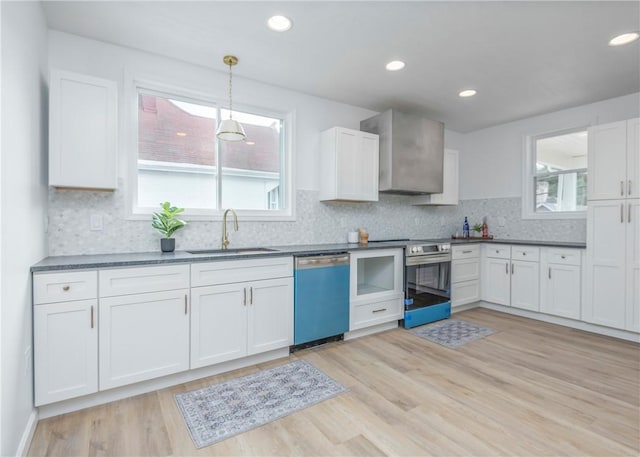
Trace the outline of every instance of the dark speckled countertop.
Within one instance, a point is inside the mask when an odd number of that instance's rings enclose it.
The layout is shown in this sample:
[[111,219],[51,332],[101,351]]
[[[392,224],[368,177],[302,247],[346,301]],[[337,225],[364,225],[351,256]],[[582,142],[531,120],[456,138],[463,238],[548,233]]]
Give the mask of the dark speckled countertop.
[[[271,251],[254,253],[204,254],[192,254],[185,251],[178,251],[171,253],[152,252],[134,253],[105,254],[47,257],[30,268],[32,272],[63,270],[88,269],[145,265],[153,265],[173,263],[189,263],[219,261],[239,259],[296,255],[308,255],[363,250],[405,247],[407,241],[389,241],[387,242],[372,242],[365,246],[344,243],[332,244],[297,245],[277,246],[267,246]],[[426,239],[417,241],[444,242],[450,242],[456,244],[495,243],[574,248],[585,248],[587,244],[578,242],[564,242],[502,239],[498,240],[476,240]],[[238,247],[245,250],[252,249],[247,247]]]

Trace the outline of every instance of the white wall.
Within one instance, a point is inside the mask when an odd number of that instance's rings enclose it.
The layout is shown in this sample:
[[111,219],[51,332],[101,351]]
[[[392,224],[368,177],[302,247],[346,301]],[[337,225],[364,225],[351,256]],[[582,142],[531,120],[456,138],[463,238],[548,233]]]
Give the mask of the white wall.
[[534,117],[464,134],[460,157],[460,199],[471,199],[520,197],[522,193],[523,164],[525,137],[554,131],[607,123],[640,116],[640,93],[633,94]]
[[2,327],[1,364],[2,368],[1,389],[1,435],[0,454],[4,456],[15,455],[24,443],[27,428],[34,416],[32,370],[25,362],[25,352],[30,353],[32,340],[32,324],[30,266],[48,254],[43,226],[43,220],[46,209],[47,100],[48,96],[47,85],[46,22],[39,2],[2,2],[2,85],[1,120],[2,128],[0,167],[0,211],[3,215],[0,239],[1,264],[0,275],[1,323]]
[[[140,76],[211,96],[224,101],[228,95],[228,74],[222,62],[222,52],[213,63],[219,63],[219,71],[151,54],[54,31],[49,31],[49,57],[51,66],[118,81],[122,115],[125,102],[123,89],[128,80],[128,75]],[[315,97],[242,78],[242,55],[239,64],[234,70],[233,91],[234,106],[241,110],[242,104],[296,113],[295,123],[294,152],[296,168],[296,180],[294,184],[297,189],[319,189],[318,175],[319,163],[319,135],[322,130],[335,126],[359,129],[359,121],[377,113],[372,111]],[[126,177],[126,165],[130,152],[124,133],[121,137],[120,175]],[[120,132],[126,132],[126,128],[121,128]],[[121,122],[127,121],[122,117]]]

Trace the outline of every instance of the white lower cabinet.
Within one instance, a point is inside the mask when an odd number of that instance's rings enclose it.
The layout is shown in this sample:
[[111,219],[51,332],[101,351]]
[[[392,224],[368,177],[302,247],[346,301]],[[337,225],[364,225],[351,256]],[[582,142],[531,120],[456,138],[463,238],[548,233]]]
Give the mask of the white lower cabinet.
[[480,300],[480,246],[476,244],[474,245],[468,245],[452,246],[451,286],[451,302],[452,308],[475,302]]
[[540,280],[540,311],[544,313],[574,319],[580,319],[582,274],[581,261],[582,250],[574,249],[542,248],[541,257]]
[[483,267],[481,291],[483,300],[507,306],[533,311],[539,311],[539,248],[531,246],[509,246],[483,245],[482,263]]
[[97,299],[35,305],[34,310],[34,371],[35,405],[37,406],[98,392],[98,352]]
[[[219,262],[215,263],[194,264],[192,268],[192,283],[200,286],[192,288],[191,335],[190,367],[193,369],[290,346],[293,342],[293,265],[291,257],[283,258],[242,260],[226,262],[228,271],[234,271],[237,278],[242,278],[243,282],[232,282],[232,277],[225,274],[217,275],[209,273],[223,268],[225,264]],[[218,280],[226,283],[216,284]],[[274,275],[282,277],[268,278]]]
[[100,298],[100,390],[108,389],[183,371],[189,369],[189,316],[188,289]]

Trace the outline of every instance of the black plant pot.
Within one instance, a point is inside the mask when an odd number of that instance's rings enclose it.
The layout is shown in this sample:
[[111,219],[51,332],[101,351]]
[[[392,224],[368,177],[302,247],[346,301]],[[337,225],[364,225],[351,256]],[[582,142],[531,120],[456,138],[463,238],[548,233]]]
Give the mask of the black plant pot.
[[162,252],[174,252],[175,248],[175,239],[173,238],[163,238],[159,241],[161,241],[161,248]]

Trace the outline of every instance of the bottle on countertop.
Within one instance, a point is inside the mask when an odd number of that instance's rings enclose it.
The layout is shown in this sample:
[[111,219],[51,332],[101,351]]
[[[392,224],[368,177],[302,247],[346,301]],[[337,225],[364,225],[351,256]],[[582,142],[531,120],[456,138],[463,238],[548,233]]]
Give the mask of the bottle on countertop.
[[484,238],[488,238],[489,235],[488,230],[488,226],[486,222],[486,218],[487,217],[483,218],[482,229],[481,227],[482,237]]
[[468,221],[468,218],[465,216],[463,227],[463,238],[469,238],[470,236],[470,229]]

